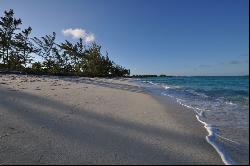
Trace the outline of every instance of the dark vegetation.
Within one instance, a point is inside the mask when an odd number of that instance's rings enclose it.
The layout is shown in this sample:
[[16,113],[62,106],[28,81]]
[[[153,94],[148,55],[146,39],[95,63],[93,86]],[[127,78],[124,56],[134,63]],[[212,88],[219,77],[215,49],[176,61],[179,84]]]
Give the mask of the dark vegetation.
[[[88,45],[84,45],[83,40],[81,38],[76,43],[72,43],[66,40],[64,43],[56,43],[56,33],[54,32],[50,35],[45,36],[40,38],[36,37],[31,38],[32,28],[30,27],[22,30],[19,26],[23,23],[21,19],[14,17],[14,11],[11,9],[4,12],[4,16],[0,18],[0,72],[11,72],[33,74],[60,75],[73,75],[77,76],[100,77],[121,77],[130,75],[130,70],[126,69],[110,60],[107,52],[104,56],[101,52],[101,46],[95,43],[94,42]],[[36,56],[42,57],[42,61],[34,61]]]
[[142,78],[155,77],[174,77],[170,75],[160,74],[162,75],[133,75],[129,77],[134,78]]
[[134,75],[131,77],[136,78],[140,78],[153,77],[157,77],[157,75]]

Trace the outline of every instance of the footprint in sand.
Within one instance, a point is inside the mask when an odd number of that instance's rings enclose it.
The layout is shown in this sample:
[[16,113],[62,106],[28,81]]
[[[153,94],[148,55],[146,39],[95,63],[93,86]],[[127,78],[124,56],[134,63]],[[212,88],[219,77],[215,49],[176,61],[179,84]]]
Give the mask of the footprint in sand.
[[9,89],[9,91],[19,91],[16,89]]
[[36,90],[41,90],[40,87],[36,87],[35,91]]

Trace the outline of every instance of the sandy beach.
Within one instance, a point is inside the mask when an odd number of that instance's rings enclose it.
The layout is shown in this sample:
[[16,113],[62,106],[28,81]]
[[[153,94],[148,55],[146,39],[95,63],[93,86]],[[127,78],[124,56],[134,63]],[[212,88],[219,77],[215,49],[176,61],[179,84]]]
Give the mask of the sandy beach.
[[72,77],[9,75],[0,75],[0,164],[223,164],[222,160],[213,147],[205,141],[205,137],[207,132],[200,122],[197,121],[193,112],[177,104],[170,99],[164,102],[157,98],[145,92],[143,88],[138,85],[129,82],[125,79],[107,79]]

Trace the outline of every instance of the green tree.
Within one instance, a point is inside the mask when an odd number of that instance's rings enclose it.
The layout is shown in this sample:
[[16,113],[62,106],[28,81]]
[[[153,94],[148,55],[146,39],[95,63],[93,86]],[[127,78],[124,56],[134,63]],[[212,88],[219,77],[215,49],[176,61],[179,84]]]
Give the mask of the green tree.
[[34,62],[32,65],[32,69],[39,71],[43,70],[42,69],[42,64],[39,62]]
[[[33,29],[30,27],[21,31],[19,27],[22,23],[21,19],[14,18],[14,12],[11,8],[9,11],[6,10],[3,17],[0,18],[0,62],[4,63],[0,65],[1,68],[16,69],[25,69],[25,71],[33,73],[54,74],[70,74],[95,77],[126,76],[130,75],[130,71],[121,66],[116,64],[108,58],[108,52],[104,56],[101,51],[101,46],[95,43],[91,43],[88,47],[85,46],[81,37],[76,43],[72,43],[66,40],[64,43],[59,44],[55,44],[56,34],[54,31],[52,35],[47,35],[43,37],[39,38],[35,37],[30,40],[30,35]],[[33,63],[31,68],[26,66],[33,60],[32,53],[35,53],[43,58],[43,61]]]
[[10,9],[8,12],[7,9],[4,13],[4,17],[1,17],[0,20],[0,29],[1,43],[0,41],[1,47],[1,53],[0,57],[1,57],[4,64],[8,63],[9,59],[9,54],[12,48],[13,44],[13,38],[16,33],[15,32],[20,29],[19,27],[22,23],[21,19],[17,19],[14,17],[14,13],[13,9]]
[[32,29],[33,28],[29,27],[16,35],[15,40],[16,51],[18,54],[19,55],[21,64],[25,66],[26,68],[27,63],[31,63],[31,61],[33,60],[33,56],[32,58],[31,53],[35,53],[36,51],[33,44],[30,40],[29,36],[31,33]]
[[64,54],[70,55],[68,57],[71,63],[71,65],[76,73],[80,74],[83,70],[82,66],[83,66],[85,59],[85,48],[83,43],[83,39],[81,37],[78,42],[75,44],[70,42],[66,40],[65,42],[60,44],[59,46],[63,51],[64,49]]
[[56,34],[54,31],[52,35],[46,35],[45,37],[41,37],[41,39],[35,37],[32,39],[35,43],[36,45],[35,49],[37,50],[37,54],[43,58],[45,60],[43,64],[44,64],[46,68],[50,71],[55,63],[55,50],[56,44],[55,42]]
[[90,47],[86,50],[85,62],[84,66],[84,70],[86,73],[88,75],[92,77],[99,76],[101,75],[101,69],[100,67],[102,58],[101,55],[101,46],[97,45],[96,43],[92,43]]

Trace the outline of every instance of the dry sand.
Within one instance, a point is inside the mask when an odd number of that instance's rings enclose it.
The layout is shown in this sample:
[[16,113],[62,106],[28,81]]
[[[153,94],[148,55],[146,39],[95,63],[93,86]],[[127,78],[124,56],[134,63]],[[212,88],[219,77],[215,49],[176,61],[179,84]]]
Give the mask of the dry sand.
[[193,112],[182,107],[170,100],[163,102],[146,93],[144,89],[125,80],[105,79],[96,79],[72,77],[55,77],[15,75],[0,75],[0,164],[223,164],[219,156],[213,148],[206,142],[205,137],[207,133],[200,123],[195,119]]

